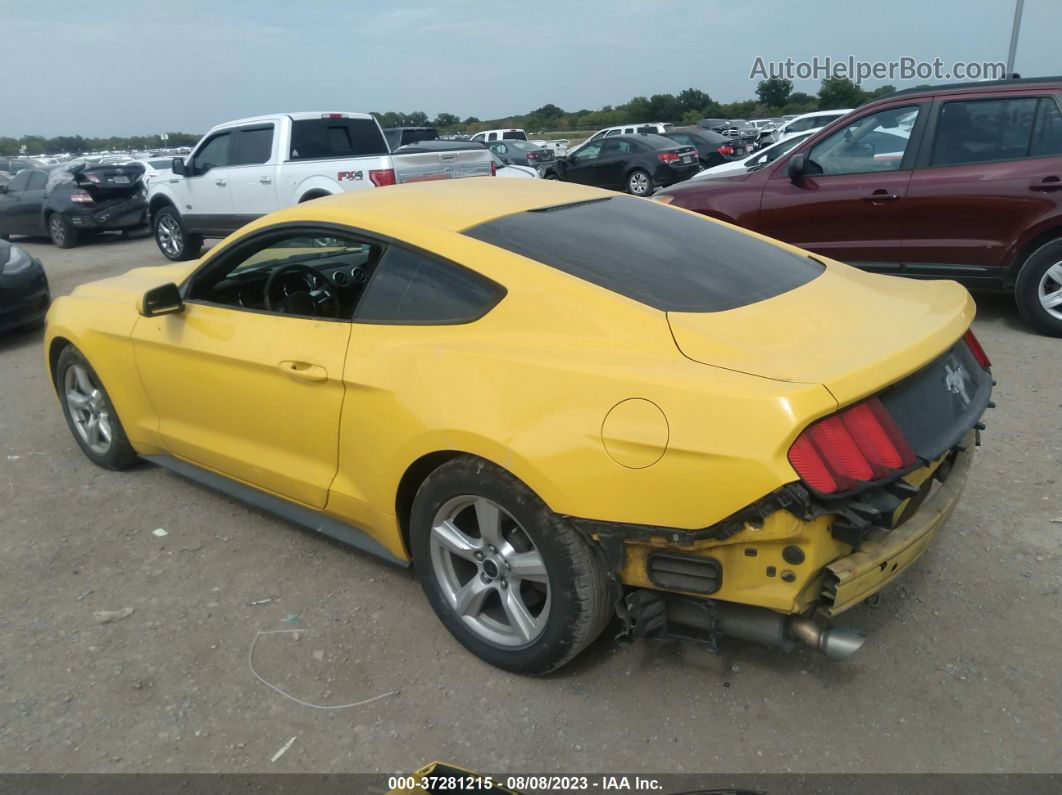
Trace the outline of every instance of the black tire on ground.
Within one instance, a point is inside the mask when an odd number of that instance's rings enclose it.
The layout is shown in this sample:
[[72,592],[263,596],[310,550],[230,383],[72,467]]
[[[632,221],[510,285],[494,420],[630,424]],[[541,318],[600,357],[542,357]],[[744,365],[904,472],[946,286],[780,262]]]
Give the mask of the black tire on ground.
[[[98,376],[81,352],[71,344],[61,350],[54,373],[55,385],[65,418],[75,440],[86,456],[95,464],[108,470],[123,470],[138,462],[139,457],[129,442],[116,411]],[[110,438],[104,449],[94,449],[82,435],[72,413],[73,409],[66,389],[68,372],[75,367],[79,368],[89,383],[77,385],[78,395],[85,394],[87,385],[89,394],[94,390],[98,392],[95,398],[100,416],[105,416]],[[71,380],[77,384],[77,372],[71,374]]]
[[[492,665],[519,674],[540,675],[552,672],[571,660],[599,636],[613,615],[604,555],[560,517],[554,514],[528,487],[505,470],[474,456],[463,456],[447,462],[432,473],[420,487],[414,500],[410,521],[412,554],[417,575],[430,604],[449,631],[470,651]],[[543,628],[531,642],[521,646],[499,645],[479,635],[460,618],[442,591],[431,553],[432,524],[438,512],[450,501],[464,496],[483,497],[499,506],[522,528],[542,558],[549,585],[549,611]]]
[[171,261],[185,261],[197,258],[200,254],[203,246],[203,236],[188,233],[180,214],[174,206],[165,206],[156,211],[152,219],[152,232],[159,250]]
[[543,178],[547,180],[559,180],[559,176],[554,172],[550,171],[545,174]]
[[79,242],[79,231],[73,228],[67,219],[61,213],[55,212],[48,216],[47,225],[49,235],[54,245],[60,248],[67,249],[77,246]]
[[1021,266],[1015,285],[1015,299],[1020,313],[1024,320],[1042,334],[1051,336],[1062,337],[1062,303],[1049,307],[1044,304],[1044,297],[1062,291],[1062,239],[1056,239],[1045,244],[1033,252]]
[[654,187],[651,175],[643,169],[634,169],[628,174],[626,182],[626,191],[632,195],[639,196],[647,196],[651,194]]

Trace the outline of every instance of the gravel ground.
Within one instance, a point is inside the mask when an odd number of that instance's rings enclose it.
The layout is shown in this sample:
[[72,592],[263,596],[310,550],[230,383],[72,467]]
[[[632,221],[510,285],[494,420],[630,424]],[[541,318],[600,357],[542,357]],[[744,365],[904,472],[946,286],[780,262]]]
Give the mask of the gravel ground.
[[[732,641],[720,656],[667,642],[617,648],[608,633],[575,663],[548,679],[525,679],[494,670],[462,650],[437,621],[410,575],[149,465],[115,474],[91,466],[69,436],[43,368],[39,331],[0,337],[0,523],[0,771],[409,771],[435,758],[482,770],[678,772],[1060,771],[1061,647],[1059,628],[1062,504],[1062,341],[1035,336],[1022,326],[1008,299],[982,296],[976,330],[995,364],[997,404],[962,502],[941,537],[915,568],[885,592],[877,609],[855,608],[844,622],[870,635],[864,648],[847,663],[833,665],[813,652],[780,653]],[[45,263],[56,296],[84,282],[164,260],[150,240],[98,240],[66,252],[36,240],[25,245]],[[391,694],[363,706],[323,711],[293,702],[258,681],[257,674],[306,703],[335,705]],[[94,612],[127,609],[131,616],[101,625]],[[270,759],[293,736],[295,741],[276,763]]]

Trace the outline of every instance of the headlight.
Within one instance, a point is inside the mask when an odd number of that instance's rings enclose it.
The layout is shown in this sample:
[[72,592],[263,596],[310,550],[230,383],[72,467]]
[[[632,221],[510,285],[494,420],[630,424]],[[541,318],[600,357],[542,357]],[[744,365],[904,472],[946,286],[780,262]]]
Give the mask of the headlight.
[[5,275],[14,275],[25,271],[31,268],[33,264],[33,259],[26,251],[15,245],[11,245],[7,261],[0,266],[0,274]]

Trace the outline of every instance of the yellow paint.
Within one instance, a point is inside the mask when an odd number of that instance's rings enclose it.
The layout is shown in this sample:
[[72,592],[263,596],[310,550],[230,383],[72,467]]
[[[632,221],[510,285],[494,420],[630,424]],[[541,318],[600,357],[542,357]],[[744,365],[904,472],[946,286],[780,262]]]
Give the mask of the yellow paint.
[[[710,526],[795,478],[785,453],[806,424],[913,371],[955,342],[972,318],[973,304],[958,285],[877,278],[833,262],[809,285],[741,310],[674,319],[687,351],[677,349],[665,313],[461,234],[460,230],[508,213],[614,194],[560,182],[482,179],[399,186],[317,200],[262,218],[223,241],[205,256],[207,263],[251,232],[272,224],[331,223],[404,241],[480,272],[508,289],[505,298],[481,320],[465,325],[407,326],[318,321],[191,303],[178,315],[142,319],[136,309],[144,291],[170,281],[182,283],[200,263],[144,268],[80,287],[55,301],[49,315],[45,350],[58,338],[78,345],[100,375],[134,447],[142,454],[171,454],[361,527],[401,558],[408,558],[395,505],[399,482],[417,459],[443,450],[480,456],[514,473],[558,513],[599,520],[692,529]],[[725,562],[723,597],[788,611],[799,609],[815,596],[825,566],[848,550],[830,537],[826,518],[806,523],[780,512],[758,530],[749,527],[726,542],[702,547]],[[783,569],[781,548],[799,542],[808,558],[791,585],[762,577],[767,564]],[[633,545],[623,580],[644,586],[644,548]],[[744,556],[748,544],[758,545],[757,558]]]

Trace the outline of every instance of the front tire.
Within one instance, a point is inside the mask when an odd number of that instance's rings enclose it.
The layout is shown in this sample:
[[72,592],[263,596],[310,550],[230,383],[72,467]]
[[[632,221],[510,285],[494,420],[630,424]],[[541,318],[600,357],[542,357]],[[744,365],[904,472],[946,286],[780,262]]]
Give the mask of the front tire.
[[72,248],[78,245],[79,239],[79,235],[78,230],[74,229],[67,219],[60,213],[56,212],[51,214],[48,218],[48,231],[53,244],[59,248],[66,249]]
[[162,254],[172,261],[185,261],[195,259],[200,255],[203,243],[202,236],[188,233],[180,214],[174,206],[164,206],[155,213],[152,222],[152,228],[156,243]]
[[1032,253],[1021,267],[1015,286],[1015,299],[1020,313],[1024,320],[1041,333],[1049,336],[1062,337],[1062,239],[1049,242]]
[[645,197],[649,195],[653,189],[653,181],[651,175],[643,169],[635,169],[628,175],[626,184],[627,192],[632,195]]
[[138,460],[138,455],[130,444],[112,403],[98,376],[81,352],[70,344],[60,352],[54,373],[55,383],[65,418],[77,444],[91,461],[100,467],[111,470],[126,469]]
[[611,615],[607,574],[601,554],[522,483],[500,467],[467,455],[447,462],[428,477],[416,494],[410,520],[412,554],[417,575],[428,600],[443,623],[462,645],[488,663],[515,673],[540,676],[563,666],[600,635]]

